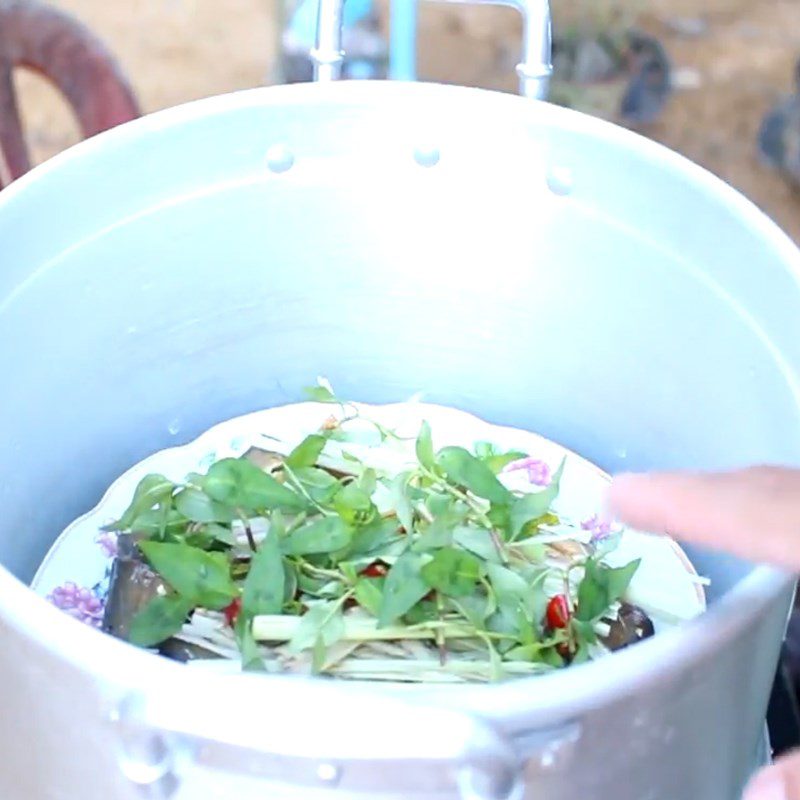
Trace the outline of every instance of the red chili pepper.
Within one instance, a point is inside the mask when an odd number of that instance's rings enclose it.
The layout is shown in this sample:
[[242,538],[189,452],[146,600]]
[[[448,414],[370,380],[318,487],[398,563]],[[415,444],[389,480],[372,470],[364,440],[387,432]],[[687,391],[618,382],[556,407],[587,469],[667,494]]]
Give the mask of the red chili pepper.
[[377,561],[367,566],[360,574],[366,577],[382,577],[386,575],[388,571],[386,565],[381,562]]
[[569,623],[570,616],[569,604],[567,598],[563,593],[552,597],[548,603],[546,610],[546,618],[548,626],[552,629],[561,629],[566,628]]
[[242,606],[242,602],[241,598],[237,598],[224,608],[223,612],[227,623],[230,627],[234,626],[241,611]]

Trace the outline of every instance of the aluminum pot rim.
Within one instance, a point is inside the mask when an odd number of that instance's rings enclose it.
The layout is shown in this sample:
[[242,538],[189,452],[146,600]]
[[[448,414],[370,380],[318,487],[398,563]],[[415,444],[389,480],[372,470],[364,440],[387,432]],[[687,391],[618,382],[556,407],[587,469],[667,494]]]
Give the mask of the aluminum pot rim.
[[[684,177],[698,189],[712,195],[762,237],[796,282],[800,276],[800,252],[786,234],[751,202],[708,171],[667,148],[633,132],[573,110],[498,92],[435,84],[347,81],[327,84],[304,84],[254,89],[203,99],[148,115],[80,143],[34,169],[0,193],[0,211],[49,174],[104,149],[204,117],[251,107],[351,103],[373,105],[377,103],[431,101],[442,97],[487,105],[509,114],[536,114],[549,124],[577,131],[623,147]],[[771,567],[758,566],[699,618],[614,656],[614,670],[607,670],[603,660],[542,676],[517,679],[496,685],[426,686],[406,695],[432,703],[457,707],[507,725],[546,723],[575,716],[594,706],[630,695],[717,652],[720,642],[731,641],[753,624],[782,593],[790,591],[794,576]],[[197,673],[97,632],[56,610],[0,565],[0,619],[76,669],[101,676],[114,686],[147,688],[167,678],[200,692],[230,692],[230,678]],[[388,690],[379,684],[330,683],[311,678],[273,676],[267,684],[259,676],[242,676],[242,682],[260,681],[261,691],[305,693],[312,685],[335,685],[337,692],[348,692],[365,711],[370,697]],[[797,386],[794,370],[788,378]]]

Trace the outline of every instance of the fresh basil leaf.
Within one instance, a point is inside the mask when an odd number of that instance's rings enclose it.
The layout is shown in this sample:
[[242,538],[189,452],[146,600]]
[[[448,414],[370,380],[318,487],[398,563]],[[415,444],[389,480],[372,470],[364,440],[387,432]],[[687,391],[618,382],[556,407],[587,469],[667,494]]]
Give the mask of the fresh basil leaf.
[[414,604],[410,610],[403,615],[403,622],[409,625],[415,625],[438,620],[440,615],[436,603],[428,600],[422,600]]
[[494,611],[494,605],[489,597],[476,594],[470,594],[453,601],[469,623],[479,629],[484,629],[486,626],[486,620]]
[[611,568],[600,563],[594,559],[587,559],[584,576],[578,588],[578,596],[576,618],[583,621],[593,621],[601,617],[611,605],[622,597],[642,560],[638,559],[622,567]]
[[330,389],[322,385],[303,388],[304,395],[311,401],[323,403],[337,403],[339,402]]
[[476,557],[464,551],[446,547],[436,551],[431,560],[421,568],[421,576],[428,586],[450,596],[459,597],[466,595],[472,592],[483,572],[482,564]]
[[382,589],[385,579],[379,577],[373,578],[361,577],[356,584],[354,596],[359,605],[375,617],[380,616],[383,600],[383,594]]
[[519,451],[511,451],[504,453],[498,450],[493,443],[479,441],[475,443],[474,451],[477,458],[487,465],[495,475],[499,474],[508,464],[527,457],[526,453]]
[[229,604],[240,593],[230,577],[230,566],[226,555],[222,553],[211,553],[183,544],[164,543],[147,541],[138,545],[141,551],[157,573],[179,594],[194,605],[216,610],[220,610]]
[[128,530],[134,520],[157,505],[170,498],[175,488],[175,484],[162,475],[158,474],[148,474],[140,481],[135,490],[132,501],[118,521],[104,527],[103,530]]
[[303,555],[329,553],[347,547],[351,542],[353,533],[352,529],[339,517],[325,517],[313,521],[288,534],[282,541],[283,552],[290,555]]
[[355,530],[347,556],[348,558],[365,557],[382,552],[386,547],[395,542],[400,538],[398,531],[398,523],[396,519],[385,519],[378,517],[369,524]]
[[283,607],[285,583],[285,575],[279,540],[275,532],[270,531],[260,545],[258,550],[252,557],[249,571],[243,587],[242,600],[242,610],[248,616],[280,614]]
[[462,447],[450,446],[440,450],[437,457],[437,463],[444,471],[450,481],[458,486],[463,486],[475,495],[498,505],[509,504],[514,497],[486,465]]
[[408,534],[412,534],[414,529],[413,520],[413,507],[410,492],[409,480],[411,476],[411,472],[404,472],[397,475],[391,484],[390,490],[393,507],[402,526]]
[[432,440],[431,428],[427,421],[423,421],[416,442],[416,453],[418,461],[424,468],[432,471],[436,470],[436,460]]
[[339,641],[344,634],[344,623],[341,609],[336,602],[323,602],[312,605],[302,617],[291,639],[288,643],[288,650],[294,654],[314,647],[318,640],[328,647]]
[[202,487],[211,498],[234,508],[252,512],[278,509],[286,511],[302,511],[308,506],[306,500],[248,461],[241,459],[227,458],[214,463],[209,469]]
[[253,636],[252,629],[252,617],[248,615],[242,610],[236,620],[234,631],[241,658],[242,670],[246,672],[265,672],[265,666],[257,643]]
[[301,467],[293,470],[294,475],[312,499],[317,503],[323,505],[328,505],[340,488],[340,483],[336,478],[324,469],[312,467]]
[[430,560],[429,556],[409,551],[398,558],[385,579],[383,600],[380,611],[379,620],[379,627],[388,626],[411,609],[422,598],[430,592],[430,585],[422,578],[421,569]]
[[548,514],[550,507],[559,494],[560,482],[565,464],[565,458],[554,474],[550,484],[544,489],[538,492],[526,494],[516,499],[511,506],[511,537],[515,537],[520,533],[527,523],[541,518]]
[[371,522],[377,515],[377,508],[373,503],[370,496],[354,483],[350,483],[341,488],[333,498],[333,504],[336,511],[344,522],[350,525],[365,525]]
[[508,615],[515,625],[519,607],[526,607],[526,601],[531,591],[531,587],[518,573],[498,564],[488,562],[486,566],[488,578],[496,597],[499,609]]
[[371,497],[377,489],[377,474],[375,470],[371,468],[365,468],[355,484],[366,494]]
[[132,619],[128,638],[131,643],[138,646],[148,648],[158,645],[180,631],[194,605],[190,600],[177,594],[156,595]]
[[194,522],[202,523],[231,522],[235,517],[233,511],[227,506],[215,501],[200,489],[189,487],[181,490],[173,497],[176,510],[186,518]]
[[298,468],[314,466],[321,454],[327,442],[327,438],[320,434],[311,434],[304,439],[300,444],[295,447],[286,459],[286,464],[293,470]]
[[175,509],[164,505],[164,506],[146,511],[141,514],[132,521],[128,529],[134,533],[147,535],[147,537],[156,536],[164,537],[177,536],[185,532],[188,525],[187,519]]
[[453,542],[457,545],[484,560],[500,563],[501,559],[496,546],[492,540],[491,533],[487,529],[470,526],[462,525],[455,528],[453,534]]

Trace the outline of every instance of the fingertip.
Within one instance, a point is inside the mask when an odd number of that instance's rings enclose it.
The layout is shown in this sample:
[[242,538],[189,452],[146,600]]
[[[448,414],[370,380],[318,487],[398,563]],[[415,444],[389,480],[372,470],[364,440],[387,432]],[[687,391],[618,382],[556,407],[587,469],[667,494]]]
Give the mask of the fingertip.
[[753,778],[748,785],[743,796],[743,800],[790,800],[783,770],[779,767],[771,767],[762,771]]

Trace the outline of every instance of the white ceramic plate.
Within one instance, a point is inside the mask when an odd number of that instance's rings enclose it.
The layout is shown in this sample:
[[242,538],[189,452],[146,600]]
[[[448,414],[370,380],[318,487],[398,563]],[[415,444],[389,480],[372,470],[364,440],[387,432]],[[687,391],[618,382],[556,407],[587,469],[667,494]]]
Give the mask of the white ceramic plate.
[[[157,472],[179,483],[191,472],[203,472],[217,459],[241,456],[253,446],[287,453],[339,407],[316,403],[300,403],[265,410],[222,422],[185,446],[160,451],[134,466],[113,483],[97,506],[71,524],[55,542],[33,579],[32,588],[72,615],[99,628],[116,544],[113,536],[100,532],[102,526],[119,517],[129,504],[136,486],[145,474]],[[461,445],[471,449],[477,441],[488,441],[503,450],[518,449],[543,463],[534,465],[531,473],[523,469],[506,473],[501,478],[511,488],[530,491],[547,480],[547,476],[566,458],[559,496],[554,506],[558,514],[577,522],[588,530],[600,530],[598,520],[610,477],[593,464],[559,445],[530,432],[492,425],[464,412],[430,404],[411,402],[379,406],[355,405],[363,416],[393,430],[407,441],[378,449],[369,444],[375,428],[363,425],[364,442],[338,445],[373,466],[400,472],[406,463],[414,463],[414,440],[424,419],[430,423],[435,447]],[[626,599],[649,610],[656,607],[679,619],[689,619],[705,610],[705,593],[691,562],[673,540],[625,529],[619,547],[607,558],[611,564],[623,564],[640,557],[642,561],[626,595]],[[658,630],[659,615],[653,617]]]

